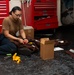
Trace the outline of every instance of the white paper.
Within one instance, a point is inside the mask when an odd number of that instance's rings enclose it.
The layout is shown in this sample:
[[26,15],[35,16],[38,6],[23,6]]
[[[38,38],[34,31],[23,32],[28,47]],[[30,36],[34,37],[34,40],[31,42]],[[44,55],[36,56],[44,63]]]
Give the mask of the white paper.
[[58,51],[63,50],[65,49],[59,47],[55,47],[54,50],[54,51]]
[[72,49],[68,50],[73,53],[74,53],[74,50]]

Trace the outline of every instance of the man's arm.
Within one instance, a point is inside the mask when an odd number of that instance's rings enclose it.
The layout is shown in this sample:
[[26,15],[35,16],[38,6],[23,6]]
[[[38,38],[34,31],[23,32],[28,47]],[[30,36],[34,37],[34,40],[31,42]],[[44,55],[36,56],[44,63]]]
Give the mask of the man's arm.
[[18,41],[19,38],[16,37],[8,33],[10,32],[7,30],[3,30],[3,32],[5,36],[6,37],[10,39]]
[[24,30],[22,29],[21,28],[20,33],[21,36],[24,40],[26,37],[26,35]]
[[20,32],[20,34],[22,38],[24,41],[24,43],[28,43],[28,38],[27,40],[26,35],[23,29],[21,29]]
[[8,33],[10,32],[8,30],[4,30],[4,33],[5,37],[9,38],[9,39],[18,41],[20,43],[24,44],[24,40],[20,38],[18,38]]

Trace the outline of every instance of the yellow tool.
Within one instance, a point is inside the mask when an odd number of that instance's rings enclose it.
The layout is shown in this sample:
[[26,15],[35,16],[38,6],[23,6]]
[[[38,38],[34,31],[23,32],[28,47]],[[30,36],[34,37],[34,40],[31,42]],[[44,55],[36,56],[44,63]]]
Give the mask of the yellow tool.
[[21,61],[20,57],[16,55],[18,54],[16,52],[12,57],[13,61],[15,61],[19,64]]

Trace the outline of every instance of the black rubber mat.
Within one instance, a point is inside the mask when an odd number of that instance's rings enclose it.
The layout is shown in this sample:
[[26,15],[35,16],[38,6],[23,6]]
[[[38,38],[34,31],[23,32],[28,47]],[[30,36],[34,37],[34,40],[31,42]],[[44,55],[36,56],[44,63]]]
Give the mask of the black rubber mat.
[[68,55],[66,54],[64,53],[66,52],[57,51],[59,52],[55,52],[55,58],[51,60],[45,60],[45,61],[41,59],[39,53],[37,54],[32,54],[32,56],[30,57],[24,56],[20,56],[22,61],[23,62],[21,62],[18,64],[11,59],[13,58],[10,58],[6,60],[3,59],[3,56],[0,56],[0,75],[74,75],[74,59]]

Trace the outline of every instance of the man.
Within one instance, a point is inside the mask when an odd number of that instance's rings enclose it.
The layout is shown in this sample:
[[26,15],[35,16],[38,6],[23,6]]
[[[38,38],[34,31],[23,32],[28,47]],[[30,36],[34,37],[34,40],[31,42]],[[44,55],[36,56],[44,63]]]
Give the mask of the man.
[[[14,42],[16,41],[21,44],[28,43],[28,40],[26,39],[26,35],[23,29],[23,27],[21,19],[20,20],[21,14],[21,8],[17,6],[15,6],[15,8],[14,6],[9,14],[11,14],[3,20],[2,27],[2,34],[0,34],[0,54],[2,54],[13,53],[17,51],[17,44]],[[21,37],[22,38],[17,37],[16,34],[19,30],[19,33]]]

